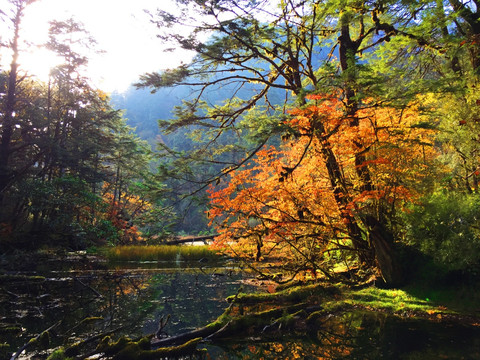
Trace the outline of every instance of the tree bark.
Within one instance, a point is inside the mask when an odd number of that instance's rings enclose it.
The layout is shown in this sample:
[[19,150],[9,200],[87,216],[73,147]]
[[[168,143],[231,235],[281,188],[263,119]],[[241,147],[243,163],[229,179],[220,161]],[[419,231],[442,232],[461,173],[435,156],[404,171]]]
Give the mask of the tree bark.
[[[381,221],[376,217],[372,215],[373,209],[366,210],[372,213],[359,214],[367,229],[371,252],[375,259],[376,264],[384,280],[388,285],[401,284],[402,276],[400,265],[396,259],[393,234],[386,226],[385,221]],[[360,33],[355,41],[351,39],[350,30],[350,24],[346,14],[341,17],[341,34],[339,38],[339,51],[340,67],[345,76],[344,92],[346,107],[345,115],[349,118],[349,126],[356,129],[360,124],[358,116],[358,101],[356,97],[355,85],[357,80],[356,69],[356,54],[361,44],[364,35],[361,27]],[[354,141],[357,151],[355,154],[355,168],[360,185],[360,191],[371,191],[375,190],[369,167],[365,165],[366,158],[364,150],[365,144],[359,139]],[[383,219],[384,210],[380,205],[379,218]]]
[[375,251],[375,257],[377,265],[383,279],[388,286],[396,286],[401,285],[404,281],[403,271],[401,265],[398,261],[394,247],[394,241],[391,232],[387,230],[383,224],[379,222],[374,216],[368,216],[367,221],[366,221],[369,228],[369,237]]

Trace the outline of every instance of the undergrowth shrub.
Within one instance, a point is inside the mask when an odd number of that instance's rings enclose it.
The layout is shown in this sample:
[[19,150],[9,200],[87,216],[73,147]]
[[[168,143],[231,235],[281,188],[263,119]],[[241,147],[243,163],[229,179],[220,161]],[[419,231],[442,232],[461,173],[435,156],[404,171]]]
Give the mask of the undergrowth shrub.
[[436,193],[429,198],[421,205],[416,206],[413,211],[407,216],[409,225],[407,229],[409,243],[419,249],[425,254],[433,258],[434,262],[447,272],[460,271],[476,276],[480,262],[480,195],[476,194],[442,193]]

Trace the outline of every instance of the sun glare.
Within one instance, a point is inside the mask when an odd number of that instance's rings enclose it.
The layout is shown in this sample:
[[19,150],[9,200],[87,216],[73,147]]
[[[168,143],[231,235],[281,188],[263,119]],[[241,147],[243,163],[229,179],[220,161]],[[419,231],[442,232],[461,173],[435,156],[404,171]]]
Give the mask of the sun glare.
[[20,69],[24,71],[28,75],[32,75],[42,82],[48,82],[50,73],[52,69],[62,63],[62,59],[54,53],[43,47],[31,47],[28,51],[21,54],[19,58],[19,65]]
[[[89,60],[86,76],[91,80],[94,85],[107,92],[124,90],[132,83],[137,82],[141,74],[178,66],[182,62],[188,62],[193,55],[184,51],[165,54],[161,43],[156,37],[157,30],[143,9],[147,9],[153,12],[159,7],[172,10],[174,6],[172,2],[168,0],[161,1],[155,0],[138,0],[134,2],[113,0],[84,0],[80,2],[61,0],[39,0],[28,6],[21,24],[22,52],[19,59],[20,69],[42,81],[48,81],[49,73],[52,68],[61,63],[61,59],[40,45],[47,41],[49,22],[54,19],[60,21],[72,18],[77,21],[84,24],[85,28],[98,43],[96,47],[104,52],[85,54]],[[3,69],[7,69],[11,58],[4,50],[0,61]],[[2,38],[7,40],[10,30],[3,28],[0,21],[0,33],[6,34]]]

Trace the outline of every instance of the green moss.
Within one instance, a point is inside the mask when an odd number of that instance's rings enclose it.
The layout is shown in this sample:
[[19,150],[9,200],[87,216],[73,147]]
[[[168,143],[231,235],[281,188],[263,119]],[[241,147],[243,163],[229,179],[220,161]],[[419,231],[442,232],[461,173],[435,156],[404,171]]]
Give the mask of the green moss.
[[64,352],[67,357],[74,357],[80,354],[80,349],[82,345],[82,342],[78,342],[71,345],[64,350]]
[[145,350],[149,350],[151,347],[151,338],[147,336],[142,338],[137,342],[137,343],[140,349]]
[[39,336],[38,341],[39,345],[42,347],[47,347],[49,346],[51,341],[50,334],[48,331],[45,331]]
[[442,314],[455,314],[456,312],[438,303],[433,302],[429,299],[415,296],[405,290],[399,289],[381,289],[372,287],[356,290],[344,286],[340,288],[341,294],[338,298],[322,303],[322,309],[311,313],[307,318],[307,324],[312,325],[329,314],[342,313],[347,313],[353,310],[361,308],[371,311],[378,311],[385,312],[400,316],[417,317],[428,317],[433,316],[437,318],[441,318]]
[[229,321],[230,317],[228,315],[224,314],[223,314],[221,316],[214,321],[206,325],[206,328],[212,328],[214,329],[220,327],[221,325],[225,324]]
[[273,293],[252,293],[248,294],[242,293],[241,294],[229,296],[226,301],[231,302],[235,299],[235,303],[242,304],[253,304],[265,302],[273,302],[277,303],[282,302],[295,302],[304,301],[308,298],[313,296],[317,299],[322,298],[330,298],[339,292],[336,288],[330,285],[320,284],[311,284],[309,285],[297,286],[289,288]]
[[155,360],[161,358],[173,358],[192,353],[196,350],[196,346],[203,338],[195,338],[181,345],[150,350],[150,337],[145,337],[136,342],[126,337],[121,337],[117,342],[112,342],[110,337],[105,337],[101,342],[97,348],[97,351],[104,352],[107,356],[111,357],[115,360]]
[[284,330],[292,329],[294,326],[297,317],[302,317],[304,318],[306,314],[304,310],[303,309],[298,311],[291,314],[290,314],[286,312],[282,315],[282,317],[278,319],[279,327],[280,328]]
[[68,357],[64,351],[65,350],[61,348],[53,352],[47,359],[48,360],[73,360],[73,357]]
[[101,342],[98,344],[97,349],[98,351],[103,352],[108,356],[114,355],[124,348],[128,344],[132,342],[129,338],[125,337],[123,337],[119,338],[116,342],[112,342],[111,338],[108,336],[104,338],[103,338]]
[[437,312],[440,310],[424,299],[420,299],[409,294],[406,291],[398,289],[381,289],[373,287],[350,292],[344,295],[346,296],[345,303],[357,306],[361,306],[371,310],[379,309],[386,310],[393,313],[412,312],[421,312],[430,313]]
[[425,299],[418,298],[401,289],[381,289],[373,287],[363,289],[357,290],[353,290],[345,288],[341,297],[337,300],[326,302],[322,304],[323,309],[310,314],[307,319],[307,324],[312,325],[318,320],[329,314],[342,312],[343,313],[348,312],[354,309],[362,308],[371,311],[380,311],[402,316],[407,316],[411,317],[420,316],[429,316],[434,315],[439,316],[443,313],[454,313],[443,306],[438,306]]

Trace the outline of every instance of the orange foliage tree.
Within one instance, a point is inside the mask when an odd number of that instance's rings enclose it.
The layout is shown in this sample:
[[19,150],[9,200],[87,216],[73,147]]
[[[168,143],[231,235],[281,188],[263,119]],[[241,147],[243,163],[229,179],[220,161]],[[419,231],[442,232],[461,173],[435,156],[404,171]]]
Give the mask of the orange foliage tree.
[[376,107],[373,100],[365,101],[357,112],[354,127],[339,96],[310,95],[305,107],[291,110],[291,118],[285,122],[290,130],[280,148],[266,147],[257,153],[255,160],[232,173],[228,181],[209,190],[211,201],[209,217],[219,233],[215,245],[241,257],[257,261],[267,256],[271,259],[280,259],[282,265],[294,275],[307,272],[314,275],[320,272],[330,278],[334,266],[340,261],[349,266],[355,258],[369,266],[379,265],[379,251],[372,238],[379,223],[394,233],[396,214],[405,204],[418,198],[436,155],[432,145],[433,133],[422,126],[422,118],[415,104],[403,109]]
[[133,224],[133,220],[144,212],[152,209],[152,204],[141,197],[137,195],[129,193],[125,193],[121,196],[115,197],[111,184],[105,183],[103,187],[103,201],[106,205],[104,213],[101,215],[110,222],[118,232],[118,243],[123,244],[142,241],[144,240],[138,226]]

